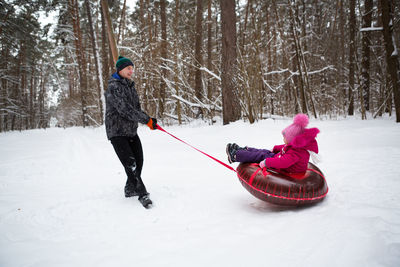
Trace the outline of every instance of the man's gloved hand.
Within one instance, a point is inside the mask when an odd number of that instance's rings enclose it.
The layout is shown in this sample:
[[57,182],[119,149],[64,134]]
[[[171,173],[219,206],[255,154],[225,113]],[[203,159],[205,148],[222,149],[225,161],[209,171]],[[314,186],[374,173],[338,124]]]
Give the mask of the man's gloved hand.
[[156,130],[157,128],[157,119],[155,118],[150,118],[147,124],[148,127],[152,130]]
[[260,168],[264,169],[266,167],[265,163],[265,159],[263,160],[259,163]]

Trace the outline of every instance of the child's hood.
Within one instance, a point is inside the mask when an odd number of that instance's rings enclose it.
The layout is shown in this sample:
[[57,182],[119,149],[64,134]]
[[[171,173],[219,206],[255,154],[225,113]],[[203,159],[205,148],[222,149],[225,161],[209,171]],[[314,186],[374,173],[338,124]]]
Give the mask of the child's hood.
[[310,129],[305,129],[303,133],[295,137],[290,144],[291,145],[295,148],[301,148],[312,151],[316,153],[318,153],[318,145],[316,140],[315,139],[318,133],[320,132],[318,128],[308,128]]

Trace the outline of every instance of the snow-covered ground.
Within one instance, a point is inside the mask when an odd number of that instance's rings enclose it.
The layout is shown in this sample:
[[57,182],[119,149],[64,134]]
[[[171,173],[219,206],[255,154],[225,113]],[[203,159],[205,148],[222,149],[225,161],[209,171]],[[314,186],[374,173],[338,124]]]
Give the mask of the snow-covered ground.
[[[101,267],[110,266],[345,266],[400,266],[400,126],[391,119],[368,120],[344,119],[340,120],[312,120],[310,125],[321,129],[318,140],[323,161],[319,165],[327,179],[330,192],[324,201],[311,207],[294,209],[275,206],[256,199],[243,188],[233,172],[160,131],[152,131],[142,126],[139,130],[145,152],[145,161],[142,176],[155,204],[151,210],[145,210],[135,198],[124,198],[123,189],[126,177],[123,168],[106,138],[104,128],[82,128],[35,130],[0,134],[0,267],[30,266],[44,267],[65,266]],[[188,126],[163,127],[189,143],[226,162],[225,149],[226,142],[236,142],[241,145],[270,148],[282,142],[281,130],[291,123],[291,119],[271,119],[252,124],[237,122],[226,126],[193,124]]]

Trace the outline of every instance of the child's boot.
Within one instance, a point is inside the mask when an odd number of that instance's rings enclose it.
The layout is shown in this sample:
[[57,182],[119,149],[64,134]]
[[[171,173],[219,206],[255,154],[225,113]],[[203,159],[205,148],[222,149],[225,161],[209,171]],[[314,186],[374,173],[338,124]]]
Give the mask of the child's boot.
[[238,151],[239,147],[237,144],[233,143],[234,144],[228,143],[226,147],[226,151],[228,158],[229,163],[237,162],[236,161],[236,152]]
[[241,150],[246,150],[246,147],[240,147],[238,144],[234,143],[232,144],[231,144],[234,149],[236,149],[236,151]]

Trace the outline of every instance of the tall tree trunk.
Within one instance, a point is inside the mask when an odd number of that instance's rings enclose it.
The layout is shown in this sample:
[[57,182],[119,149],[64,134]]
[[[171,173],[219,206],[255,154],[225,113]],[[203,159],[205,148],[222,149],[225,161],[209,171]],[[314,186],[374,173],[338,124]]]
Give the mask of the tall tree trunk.
[[288,0],[290,14],[291,16],[291,21],[290,23],[292,31],[292,35],[295,49],[296,51],[296,58],[297,68],[299,72],[300,86],[301,111],[303,113],[308,114],[308,109],[306,96],[305,91],[305,83],[302,66],[301,61],[301,57],[300,42],[299,38],[297,34],[296,20],[294,16],[293,7],[291,1],[292,0]]
[[150,5],[150,0],[147,0],[147,26],[146,26],[148,30],[148,36],[149,54],[149,60],[151,61],[153,57],[153,47],[152,49],[153,43],[153,33],[152,29],[153,25],[152,20],[152,15]]
[[178,77],[179,73],[178,68],[178,56],[179,50],[178,45],[179,47],[178,32],[179,11],[180,6],[180,2],[181,1],[177,0],[175,2],[175,15],[173,21],[173,25],[174,43],[173,41],[174,49],[174,83],[175,93],[178,97],[176,100],[176,111],[178,118],[178,124],[182,124],[181,104],[179,98],[179,87],[178,83],[179,79]]
[[239,34],[240,37],[239,38],[241,37],[241,41],[239,41],[240,45],[239,45],[241,53],[244,55],[245,53],[245,49],[246,37],[247,27],[249,11],[249,7],[251,4],[251,0],[247,0],[247,2],[245,10],[244,22],[243,28]]
[[[212,68],[212,10],[211,8],[212,0],[208,0],[207,20],[207,68],[209,71],[213,71]],[[207,79],[207,96],[208,100],[212,100],[212,81],[211,77]],[[211,114],[211,117],[213,117],[213,114]]]
[[[166,4],[165,0],[161,0],[160,3],[161,26],[161,57],[162,63],[160,65],[165,66],[166,65],[167,55],[167,35],[166,8]],[[161,75],[162,75],[160,83],[160,87],[159,108],[159,117],[163,117],[165,106],[166,88],[166,84],[165,79],[167,79],[167,69],[164,67],[161,71]]]
[[235,4],[235,0],[220,0],[221,14],[222,46],[222,69],[221,67],[222,75],[222,89],[223,111],[223,125],[236,121],[240,118],[241,113],[237,90],[237,83],[235,79],[237,71],[237,54],[236,50],[237,46],[236,33],[236,23]]
[[85,0],[85,2],[88,18],[90,34],[91,38],[91,42],[93,53],[95,63],[96,73],[96,82],[97,88],[98,102],[100,117],[99,115],[100,123],[101,124],[103,124],[103,112],[105,104],[105,101],[103,95],[103,81],[101,77],[101,73],[100,62],[98,56],[98,52],[96,38],[94,31],[92,20],[91,10],[89,0]]
[[[343,65],[344,67],[346,62],[345,55],[345,38],[346,16],[344,6],[344,1],[346,0],[339,0],[340,2],[340,9],[339,7],[340,13],[340,21],[339,19],[340,27],[340,62],[339,60],[340,66],[338,66],[339,72],[339,80],[338,84],[344,84],[346,79],[345,77]],[[341,94],[343,100],[342,103],[342,107],[344,112],[346,113],[347,100],[346,97],[346,87],[342,85],[342,89]]]
[[[196,19],[196,30],[195,28],[196,33],[195,42],[195,67],[196,65],[195,74],[195,94],[196,98],[200,101],[202,100],[203,91],[202,82],[202,72],[200,68],[201,68],[203,64],[202,49],[202,39],[203,33],[202,35],[203,29],[202,30],[203,14],[203,0],[197,0]],[[203,114],[201,108],[200,107],[198,115],[199,114]]]
[[[267,47],[266,46],[267,60],[267,64],[266,68],[267,72],[271,71],[272,67],[272,44],[275,39],[274,29],[271,22],[272,14],[270,14],[271,12],[271,3],[269,2],[265,4],[265,10],[266,28],[265,33],[266,31],[267,36],[266,40],[268,40]],[[268,95],[266,90],[265,92],[265,96],[269,95],[270,99],[270,111],[271,115],[275,115],[274,102],[274,93],[272,90],[268,89],[269,94]],[[261,112],[263,112],[265,104],[266,103],[268,103],[267,98],[268,97],[264,97],[263,99],[262,97],[261,108],[262,106]]]
[[[175,8],[175,13],[173,25],[174,33],[174,82],[175,92],[178,97],[179,97],[179,93],[178,76],[179,75],[178,68],[178,46],[179,42],[178,37],[178,30],[179,12],[179,8],[180,4],[179,0],[176,0],[175,3],[176,7]],[[179,98],[177,98],[176,109],[179,124],[182,124],[181,105]]]
[[17,98],[18,114],[19,112],[18,119],[18,130],[22,132],[23,124],[23,118],[26,114],[24,110],[25,110],[24,100],[24,96],[26,88],[26,51],[25,42],[21,41],[19,57],[19,61],[18,65],[19,71],[18,70],[19,79],[18,94]]
[[[370,69],[370,31],[362,31],[362,45],[361,68],[361,92],[362,92],[361,96],[363,99],[365,110],[368,111],[370,110],[370,73],[369,75]],[[373,4],[373,0],[364,0],[363,28],[367,28],[371,27],[372,15]],[[365,111],[362,114],[362,119],[366,119]]]
[[[282,19],[278,11],[279,11],[279,7],[276,2],[276,0],[272,0],[273,7],[276,19],[276,23],[279,33],[279,35],[282,40],[282,68],[285,69],[289,69],[290,60],[289,58],[290,52],[288,51],[288,47],[290,46],[288,42],[287,43],[284,37],[288,36],[285,33],[284,27],[282,21],[284,18]],[[289,82],[284,83],[284,90],[286,97],[289,100],[286,102],[290,102],[290,97],[292,93],[292,90]],[[295,111],[297,114],[299,107],[300,109],[299,104],[297,100],[297,95],[296,91],[293,93],[296,99],[295,102]],[[290,74],[286,73],[285,72],[283,80],[284,79],[285,80],[289,79]],[[276,66],[277,64],[277,57],[274,57],[274,60],[273,65]],[[276,46],[274,46],[274,54],[276,54]],[[281,113],[283,114],[283,110]],[[293,77],[296,78],[296,76]]]
[[39,114],[38,128],[46,128],[47,126],[46,114],[44,113],[46,112],[45,107],[45,97],[46,95],[45,86],[47,82],[48,76],[47,69],[44,62],[43,62],[41,66],[40,77],[41,75],[40,89],[38,98]]
[[349,32],[350,30],[349,59],[349,84],[348,93],[349,91],[348,98],[349,103],[348,110],[348,115],[352,116],[353,114],[354,116],[354,88],[355,84],[354,80],[355,66],[355,41],[356,43],[355,36],[356,25],[355,6],[355,0],[350,0],[350,23],[349,28],[350,26]]
[[35,67],[33,66],[31,66],[31,77],[29,91],[30,91],[29,98],[29,129],[34,129],[35,112],[34,105],[34,100],[36,99],[36,95],[35,76]]
[[88,91],[87,84],[87,75],[86,70],[87,68],[86,59],[83,46],[82,37],[82,33],[80,27],[79,9],[77,0],[70,0],[69,4],[70,3],[72,18],[74,32],[75,46],[76,58],[77,58],[79,74],[80,86],[80,90],[82,110],[82,117],[83,127],[88,126],[87,109],[87,95]]
[[114,34],[112,24],[111,18],[109,12],[109,8],[107,0],[101,0],[101,4],[102,10],[105,20],[105,24],[106,24],[109,42],[110,47],[112,54],[113,60],[115,65],[118,59],[119,54],[118,53],[118,49],[116,43]]
[[[124,0],[124,3],[122,9],[120,21],[119,26],[117,39],[117,43],[120,43],[120,39],[121,40],[123,39],[123,35],[121,35],[121,33],[123,30],[125,22],[126,5],[126,0]],[[88,0],[84,0],[86,1]]]
[[[306,31],[305,26],[307,22],[305,18],[305,3],[303,0],[303,24],[301,28],[302,28],[302,37],[299,37],[297,33],[301,31],[297,30],[300,26],[300,21],[298,13],[294,18],[294,25],[296,26],[296,30],[295,33],[297,41],[296,42],[298,47],[299,55],[301,66],[303,68],[304,82],[305,88],[307,91],[309,95],[309,100],[314,118],[317,118],[317,114],[315,108],[313,95],[309,80],[308,68],[307,65],[305,53],[302,51],[307,51],[306,38]],[[298,10],[297,6],[295,10]],[[303,42],[301,41],[304,40]]]
[[[148,1],[140,0],[139,3],[140,29],[139,27],[140,37],[140,43],[141,43],[140,47],[144,52],[143,63],[143,67],[146,71],[148,63],[151,59],[150,49],[149,48],[151,44],[148,43],[146,37],[146,28],[149,28],[149,32],[151,29],[147,24],[146,15],[149,16],[146,12],[148,8],[145,6],[148,5]],[[149,82],[148,73],[144,72],[140,78],[141,82],[138,86],[138,90],[141,86],[143,98],[143,104],[144,110],[148,110],[148,94]]]
[[[263,53],[262,44],[262,33],[263,21],[256,19],[259,12],[263,10],[263,4],[261,3],[255,2],[255,7],[251,6],[251,15],[252,13],[251,25],[253,29],[253,41],[255,49],[253,49],[253,57],[255,60],[255,80],[254,78],[255,86],[254,86],[256,99],[252,100],[256,103],[254,109],[255,114],[254,118],[262,119],[263,113],[263,107],[264,107],[263,103],[266,95],[265,88],[263,80],[263,66],[264,60],[259,56]],[[258,101],[256,100],[261,99]]]
[[[108,55],[107,36],[106,30],[104,13],[100,10],[101,16],[101,40],[102,38],[101,47],[102,69],[102,76],[103,80],[102,81],[103,85],[102,92],[106,91],[107,87],[107,81],[110,74],[109,72]],[[101,98],[104,98],[103,94]]]
[[387,66],[387,71],[390,75],[392,83],[392,89],[394,100],[396,116],[396,122],[400,122],[400,68],[398,58],[398,51],[396,47],[394,34],[393,31],[393,18],[391,1],[387,0],[380,0],[382,9],[383,35],[385,45]]
[[8,66],[8,47],[5,47],[2,51],[2,60],[0,63],[1,68],[4,70],[4,75],[1,75],[0,82],[1,80],[0,93],[0,132],[2,132],[8,130],[7,125],[7,116],[8,116],[6,111],[7,91],[8,83],[6,78]]
[[[148,28],[147,29],[148,34],[147,39],[145,42],[148,46],[148,48],[146,48],[145,57],[146,58],[145,63],[145,67],[149,67],[149,66],[153,60],[153,29],[152,14],[150,6],[150,0],[146,0],[147,10],[147,25],[145,25],[144,29]],[[149,98],[151,95],[151,79],[150,75],[147,75],[146,80],[146,84],[144,90],[144,104],[145,110],[148,110],[149,104]]]

